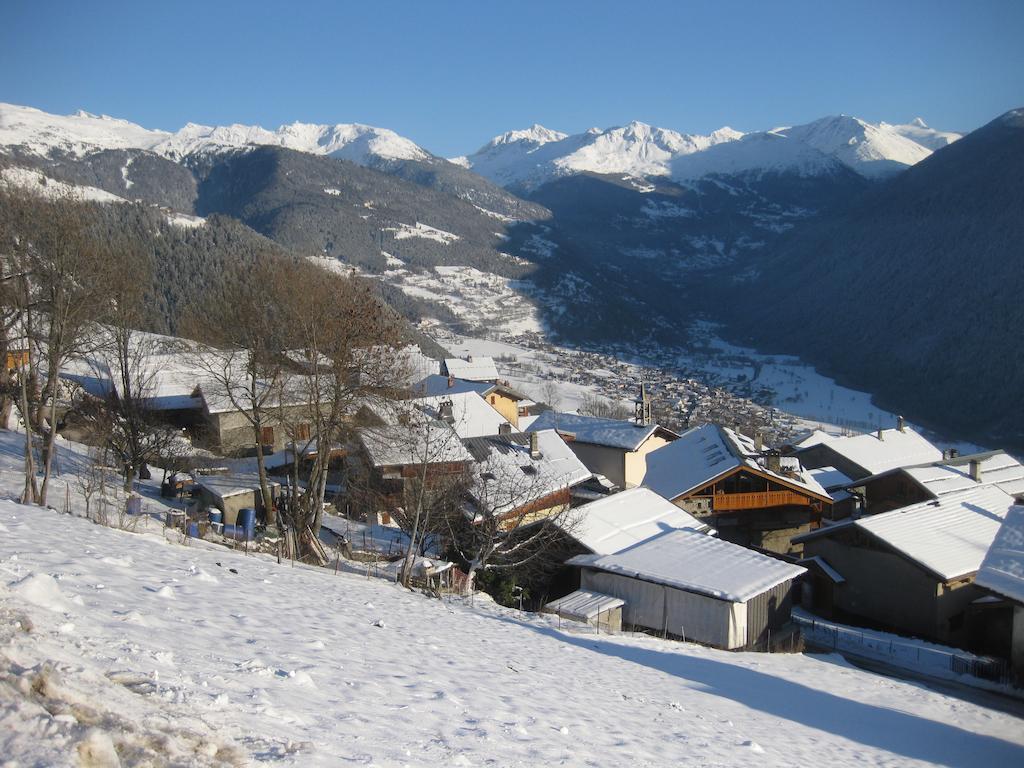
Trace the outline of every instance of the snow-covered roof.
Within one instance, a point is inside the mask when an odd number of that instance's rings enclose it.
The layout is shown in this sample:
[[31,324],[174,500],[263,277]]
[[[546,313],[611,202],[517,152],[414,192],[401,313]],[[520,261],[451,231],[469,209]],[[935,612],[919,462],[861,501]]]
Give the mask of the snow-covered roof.
[[619,598],[587,590],[579,590],[549,603],[544,606],[545,611],[553,612],[567,618],[588,621],[607,611],[623,606],[626,602]]
[[528,427],[529,431],[555,429],[561,432],[574,434],[574,442],[598,445],[632,451],[636,450],[656,431],[662,428],[657,425],[640,425],[630,421],[601,418],[576,414],[544,411]]
[[[971,489],[979,485],[994,485],[1012,495],[1024,493],[1024,465],[1003,451],[962,456],[917,466],[905,467],[899,469],[931,496],[938,497],[947,493]],[[980,474],[978,482],[970,477],[971,461],[977,461]],[[860,482],[869,482],[873,477]]]
[[970,490],[946,494],[936,500],[923,502],[880,514],[847,521],[794,537],[794,542],[803,542],[855,527],[867,532],[945,581],[970,575],[978,570],[1002,523],[1014,501],[1013,497],[994,486],[980,486]]
[[413,395],[422,397],[473,392],[483,395],[493,388],[493,384],[483,381],[472,381],[436,374],[432,374],[422,379],[411,387]]
[[474,357],[469,359],[453,358],[445,359],[445,369],[449,375],[457,378],[478,381],[494,381],[498,379],[498,373],[492,357]]
[[472,458],[452,428],[443,422],[425,418],[410,424],[392,425],[362,429],[360,439],[375,467],[471,462]]
[[689,530],[676,530],[664,533],[619,553],[608,555],[583,555],[572,558],[568,563],[650,581],[733,602],[743,602],[803,573],[805,569],[720,539]]
[[808,470],[809,474],[825,489],[832,499],[833,503],[838,503],[847,499],[851,498],[852,494],[844,488],[851,485],[855,482],[843,473],[833,467],[823,467]]
[[515,432],[519,431],[503,416],[486,402],[477,392],[469,391],[455,394],[447,393],[443,395],[417,398],[408,402],[423,409],[433,418],[441,418],[440,411],[443,403],[449,402],[452,404],[453,428],[460,438],[478,437],[497,434],[500,427],[505,426]]
[[589,479],[593,475],[575,455],[556,431],[550,430],[536,433],[539,452],[537,459],[531,456],[529,435],[522,433],[471,438],[463,442],[474,458],[474,486],[472,494],[478,506],[486,506],[489,512],[501,515],[515,510],[559,491],[570,488]]
[[796,462],[790,462],[789,473],[769,471],[753,440],[733,430],[713,424],[706,424],[687,431],[676,440],[646,455],[647,469],[642,485],[668,499],[674,499],[709,484],[714,479],[741,467],[746,467],[788,485],[810,493],[824,500],[829,500],[829,495],[813,476]]
[[977,574],[976,583],[993,591],[1024,604],[1024,506],[1016,505],[1010,508],[985,556]]
[[624,550],[650,538],[670,530],[683,529],[705,532],[711,528],[649,489],[638,487],[610,495],[577,508],[570,535],[596,554],[612,554]]
[[[260,488],[259,476],[227,475],[198,476],[195,483],[205,489],[212,495],[222,499],[241,494],[258,492]],[[271,488],[280,487],[279,483],[268,479],[268,484]]]
[[799,448],[804,449],[822,445],[864,470],[865,475],[874,475],[891,469],[942,460],[942,451],[910,427],[906,426],[902,429],[881,429],[881,438],[875,433],[835,437],[818,431],[800,443]]

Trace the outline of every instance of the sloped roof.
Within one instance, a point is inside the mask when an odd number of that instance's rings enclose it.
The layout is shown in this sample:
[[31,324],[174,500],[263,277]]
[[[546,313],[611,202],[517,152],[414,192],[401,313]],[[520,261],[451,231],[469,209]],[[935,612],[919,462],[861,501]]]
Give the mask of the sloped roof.
[[[896,470],[904,473],[930,495],[936,497],[949,493],[967,490],[982,485],[994,485],[1012,495],[1024,493],[1024,465],[1003,451],[995,451],[978,454],[968,455],[915,466],[906,467]],[[973,480],[970,475],[971,460],[979,462],[980,482]],[[867,482],[875,478],[871,477],[861,482]]]
[[977,574],[976,583],[993,591],[1024,604],[1024,506],[1016,505],[1010,508],[985,556]]
[[799,447],[803,450],[819,445],[823,445],[864,470],[865,475],[874,475],[896,468],[942,460],[942,451],[907,425],[902,431],[894,428],[881,431],[882,439],[875,433],[844,436],[831,436],[819,431],[800,443]]
[[1013,497],[994,486],[980,486],[970,490],[946,494],[936,500],[919,503],[881,514],[846,521],[794,537],[793,542],[803,542],[855,527],[867,532],[945,581],[962,577],[977,572],[1003,521],[1014,502]]
[[[254,475],[249,476],[235,475],[208,475],[196,477],[195,483],[205,489],[214,496],[222,499],[246,493],[259,492],[260,488],[260,482],[258,476]],[[280,487],[279,483],[268,478],[268,486],[273,487]]]
[[568,563],[654,582],[732,602],[743,602],[803,573],[805,569],[714,537],[688,530],[674,530],[657,536],[619,553],[608,555],[583,555],[572,558]]
[[719,476],[741,467],[747,467],[828,501],[830,497],[809,472],[793,460],[793,476],[767,470],[753,440],[730,429],[713,424],[706,424],[687,431],[676,440],[649,453],[646,458],[647,470],[642,485],[667,499],[675,499],[691,491],[701,488]]
[[478,381],[492,381],[497,380],[499,376],[494,362],[491,357],[474,357],[470,359],[450,358],[445,359],[445,369],[448,374],[457,378]]
[[610,495],[577,508],[574,523],[570,533],[576,540],[596,554],[614,554],[669,530],[686,529],[702,532],[708,531],[710,527],[649,489],[638,487]]
[[434,374],[425,377],[410,388],[415,397],[426,397],[450,394],[459,394],[467,392],[474,392],[483,395],[491,390],[494,385],[485,381],[473,381],[445,376],[438,374]]
[[539,458],[531,457],[529,435],[522,433],[471,438],[463,441],[475,461],[473,468],[474,478],[472,495],[480,507],[486,506],[488,512],[503,515],[564,489],[568,489],[590,478],[593,474],[582,463],[554,430],[537,432]]
[[460,438],[467,438],[497,434],[501,426],[506,426],[514,432],[520,431],[492,407],[475,391],[467,391],[457,394],[448,394],[437,396],[417,398],[409,402],[423,409],[433,418],[440,418],[440,409],[442,403],[451,401],[454,421],[451,425]]
[[575,442],[611,447],[624,450],[635,451],[656,431],[660,429],[674,436],[671,432],[656,425],[639,425],[630,421],[601,418],[576,414],[544,411],[528,426],[528,431],[555,429],[561,432],[573,434]]
[[425,418],[413,423],[367,428],[360,431],[360,439],[375,467],[471,462],[472,458],[452,428],[443,422]]
[[588,621],[598,616],[602,613],[624,605],[625,601],[619,598],[587,590],[579,590],[549,603],[544,606],[545,610],[557,613],[562,616],[584,621]]

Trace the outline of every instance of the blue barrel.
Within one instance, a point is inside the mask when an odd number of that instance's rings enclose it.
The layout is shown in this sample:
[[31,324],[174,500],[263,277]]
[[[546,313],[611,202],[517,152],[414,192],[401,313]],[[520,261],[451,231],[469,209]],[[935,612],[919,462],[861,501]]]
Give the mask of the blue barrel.
[[255,536],[256,509],[252,508],[243,508],[239,510],[236,521],[236,527],[243,529],[246,540],[253,540]]
[[190,537],[197,538],[199,537],[199,527],[197,523],[190,523],[188,529],[188,534]]
[[210,523],[215,525],[223,523],[223,512],[217,509],[211,509],[209,512],[209,519]]

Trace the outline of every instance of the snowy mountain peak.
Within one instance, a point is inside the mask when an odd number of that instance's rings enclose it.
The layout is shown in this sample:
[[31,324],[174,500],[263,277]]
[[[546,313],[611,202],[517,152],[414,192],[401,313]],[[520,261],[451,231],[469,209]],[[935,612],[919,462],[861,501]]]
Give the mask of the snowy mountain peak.
[[520,143],[538,146],[566,138],[568,134],[558,131],[549,129],[535,122],[531,127],[526,129],[509,131],[494,138],[479,151],[485,152],[488,148]]
[[928,128],[928,127],[924,120],[920,117],[916,117],[911,121],[909,125],[920,128]]
[[32,108],[0,103],[0,146],[19,146],[30,152],[44,156],[58,151],[81,155],[104,149],[141,149],[155,152],[174,159],[193,153],[263,145],[278,146],[309,153],[336,156],[363,164],[377,160],[426,160],[432,155],[411,141],[390,130],[359,124],[316,125],[296,122],[271,131],[258,126],[243,125],[209,126],[191,122],[175,133],[147,129],[128,121],[107,116],[98,116],[82,110],[67,116],[52,115]]

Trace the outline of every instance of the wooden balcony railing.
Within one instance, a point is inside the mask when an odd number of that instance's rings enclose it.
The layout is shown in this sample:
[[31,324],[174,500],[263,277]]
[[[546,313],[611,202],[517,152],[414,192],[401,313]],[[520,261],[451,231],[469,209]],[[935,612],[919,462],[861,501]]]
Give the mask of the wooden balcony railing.
[[788,490],[776,491],[757,492],[743,493],[717,493],[712,496],[712,510],[717,511],[732,511],[760,509],[782,506],[811,506],[811,500],[807,497]]

